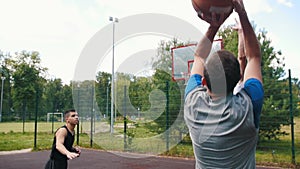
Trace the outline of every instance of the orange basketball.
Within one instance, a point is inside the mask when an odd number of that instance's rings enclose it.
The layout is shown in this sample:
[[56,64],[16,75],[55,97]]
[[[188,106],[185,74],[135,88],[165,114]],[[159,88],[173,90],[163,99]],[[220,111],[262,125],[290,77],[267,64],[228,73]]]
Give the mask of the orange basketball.
[[230,13],[233,11],[233,7],[232,0],[192,0],[192,4],[194,8],[198,14],[203,13],[207,14],[211,14],[211,12],[220,13]]

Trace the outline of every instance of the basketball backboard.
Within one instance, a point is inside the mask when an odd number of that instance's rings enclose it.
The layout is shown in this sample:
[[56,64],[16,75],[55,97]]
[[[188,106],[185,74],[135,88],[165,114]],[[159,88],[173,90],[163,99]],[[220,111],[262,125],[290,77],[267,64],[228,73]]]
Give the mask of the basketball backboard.
[[[171,49],[172,59],[172,79],[175,81],[183,80],[187,80],[188,79],[193,65],[194,59],[194,53],[196,49],[197,44],[190,44],[188,45],[177,47]],[[210,54],[213,52],[223,49],[222,40],[223,39],[217,39],[219,40],[215,40],[213,43],[212,49]]]

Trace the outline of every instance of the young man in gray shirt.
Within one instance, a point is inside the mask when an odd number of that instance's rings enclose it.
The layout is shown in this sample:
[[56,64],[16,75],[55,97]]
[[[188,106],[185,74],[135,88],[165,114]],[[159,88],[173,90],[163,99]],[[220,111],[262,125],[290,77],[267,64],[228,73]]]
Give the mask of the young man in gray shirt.
[[[194,60],[194,64],[191,71],[191,75],[186,88],[184,115],[193,144],[194,153],[196,160],[196,168],[235,168],[255,168],[255,152],[258,135],[259,119],[262,108],[263,98],[264,93],[262,83],[260,46],[253,29],[250,23],[242,0],[233,0],[234,10],[238,13],[243,37],[239,42],[239,50],[244,50],[247,62],[242,79],[239,63],[235,56],[230,52],[223,50],[218,51],[208,57],[210,52],[215,35],[220,27],[230,14],[219,14],[213,13],[212,16],[206,16],[200,13],[199,17],[209,23],[210,25],[205,35],[200,41],[195,52]],[[234,88],[241,79],[243,80],[243,87],[235,95],[233,92]]]

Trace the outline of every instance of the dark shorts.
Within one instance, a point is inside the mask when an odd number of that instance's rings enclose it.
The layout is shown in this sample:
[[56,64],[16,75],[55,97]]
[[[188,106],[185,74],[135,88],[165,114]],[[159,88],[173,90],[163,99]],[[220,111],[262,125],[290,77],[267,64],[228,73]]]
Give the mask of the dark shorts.
[[46,164],[45,167],[45,169],[67,169],[67,160],[59,160],[49,159]]

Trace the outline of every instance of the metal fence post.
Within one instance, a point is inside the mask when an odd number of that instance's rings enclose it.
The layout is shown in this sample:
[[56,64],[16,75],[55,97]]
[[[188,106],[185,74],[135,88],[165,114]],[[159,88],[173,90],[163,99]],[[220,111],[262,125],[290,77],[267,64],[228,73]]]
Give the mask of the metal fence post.
[[[79,98],[80,86],[78,83],[77,88],[77,110],[76,110],[78,114],[79,115],[80,115],[79,108],[79,103],[80,105]],[[80,119],[77,125],[77,136],[76,134],[77,140],[77,145],[79,145],[79,127],[80,123],[79,125],[80,121]]]
[[290,113],[291,127],[291,132],[292,148],[292,163],[295,164],[296,164],[295,157],[295,151],[294,136],[294,125],[293,110],[293,99],[292,88],[291,75],[291,71],[290,69],[288,70],[289,74],[289,88],[290,104],[289,109]]
[[34,149],[38,148],[37,147],[37,118],[39,103],[39,90],[37,86],[36,88],[36,106],[35,110],[36,108],[35,113],[35,121],[34,125],[35,123],[34,128]]
[[91,94],[91,102],[92,106],[91,111],[91,119],[90,134],[90,147],[93,147],[93,129],[94,115],[94,87],[92,83]]
[[127,134],[126,136],[127,130],[127,120],[126,116],[127,112],[126,113],[127,109],[126,104],[127,92],[127,88],[125,84],[124,89],[124,101],[123,99],[124,103],[123,101],[124,106],[123,104],[124,116],[124,151],[128,150],[127,149]]
[[168,153],[169,150],[169,81],[167,81],[166,84],[166,149]]

